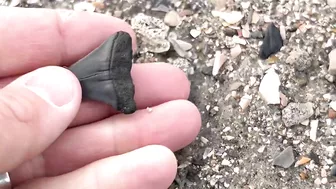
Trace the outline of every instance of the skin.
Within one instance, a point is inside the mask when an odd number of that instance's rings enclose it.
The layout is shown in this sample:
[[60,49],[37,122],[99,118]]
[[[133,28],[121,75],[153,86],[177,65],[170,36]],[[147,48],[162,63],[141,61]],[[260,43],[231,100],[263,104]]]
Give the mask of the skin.
[[[0,7],[0,159],[0,172],[9,172],[14,189],[60,189],[76,188],[105,189],[115,188],[122,189],[167,189],[175,178],[177,167],[177,162],[173,152],[186,146],[194,140],[200,130],[201,122],[200,114],[195,105],[186,100],[189,95],[190,83],[182,71],[166,63],[139,64],[133,66],[132,75],[136,87],[135,98],[140,110],[130,115],[119,114],[109,106],[95,102],[81,102],[81,91],[79,83],[73,74],[61,66],[68,66],[80,59],[102,43],[109,36],[119,30],[129,32],[133,38],[133,47],[136,51],[136,42],[134,33],[129,25],[121,20],[106,15],[42,9],[31,9]],[[148,112],[145,107],[151,107],[153,112]]]

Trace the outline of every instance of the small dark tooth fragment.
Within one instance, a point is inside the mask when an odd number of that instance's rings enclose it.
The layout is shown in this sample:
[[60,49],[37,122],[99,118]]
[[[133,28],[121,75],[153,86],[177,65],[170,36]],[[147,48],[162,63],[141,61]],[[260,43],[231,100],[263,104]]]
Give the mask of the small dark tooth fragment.
[[136,104],[134,100],[134,95],[135,91],[133,81],[131,77],[132,60],[133,56],[132,47],[132,38],[128,33],[120,31],[111,36],[97,48],[89,54],[71,66],[69,69],[76,75],[80,82],[82,89],[82,95],[84,99],[99,101],[110,105],[117,110],[125,114],[130,114],[136,112]]
[[270,56],[275,54],[280,51],[280,50],[283,45],[283,40],[281,36],[280,31],[274,24],[275,23],[271,23],[267,28],[265,32],[265,36],[263,40],[263,44],[261,45],[260,50],[259,57],[264,60],[269,58]]

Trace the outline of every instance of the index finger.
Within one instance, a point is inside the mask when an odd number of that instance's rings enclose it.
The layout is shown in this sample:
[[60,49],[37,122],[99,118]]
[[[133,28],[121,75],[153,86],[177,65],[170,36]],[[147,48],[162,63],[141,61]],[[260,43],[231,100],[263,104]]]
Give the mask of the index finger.
[[129,25],[123,20],[110,16],[97,13],[82,12],[78,12],[67,10],[55,10],[51,9],[0,7],[0,78],[10,76],[26,73],[31,71],[40,67],[52,65],[68,66],[75,62],[86,55],[98,46],[111,35],[118,31],[124,31],[129,33],[132,37],[134,51],[136,48],[136,41],[135,34]]

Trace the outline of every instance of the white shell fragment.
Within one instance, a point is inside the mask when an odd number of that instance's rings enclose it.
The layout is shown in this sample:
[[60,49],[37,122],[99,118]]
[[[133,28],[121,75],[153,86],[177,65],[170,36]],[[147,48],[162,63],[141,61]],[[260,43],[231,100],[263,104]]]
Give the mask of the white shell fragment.
[[95,10],[95,6],[91,3],[83,1],[84,2],[79,2],[75,4],[74,5],[73,9],[76,11],[81,11],[94,12]]
[[318,123],[320,122],[317,120],[311,120],[310,127],[311,127],[310,134],[310,138],[312,141],[316,141],[317,135]]
[[212,75],[215,76],[218,74],[220,69],[224,63],[226,59],[225,55],[223,55],[225,54],[220,52],[222,51],[216,51],[215,56],[214,64],[213,66]]
[[259,91],[261,96],[267,103],[268,104],[279,104],[280,102],[280,95],[279,88],[281,83],[278,75],[275,71],[274,68],[270,68],[265,75],[262,80],[259,87]]
[[223,12],[214,10],[213,12],[212,10],[212,15],[215,17],[219,17],[229,24],[234,24],[240,21],[244,16],[241,12],[237,11],[227,12]]
[[286,40],[286,31],[285,26],[281,24],[279,30],[280,30],[280,34],[283,40]]
[[335,112],[336,110],[336,101],[332,101],[332,103],[331,101],[329,105]]
[[242,51],[242,50],[239,44],[234,47],[230,49],[230,53],[232,58],[234,59],[240,55]]
[[242,111],[246,110],[246,109],[250,104],[252,100],[252,96],[250,95],[244,95],[240,100],[239,105],[242,109]]

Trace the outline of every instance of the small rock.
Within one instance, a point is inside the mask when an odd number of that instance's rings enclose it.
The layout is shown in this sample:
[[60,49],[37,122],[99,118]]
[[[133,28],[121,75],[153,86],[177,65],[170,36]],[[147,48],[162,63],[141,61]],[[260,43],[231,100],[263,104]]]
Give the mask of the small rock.
[[299,71],[303,71],[311,67],[312,63],[312,59],[310,55],[305,51],[300,49],[296,49],[292,51],[291,51],[287,59],[286,58],[286,63],[293,65],[294,65],[295,69]]
[[229,28],[225,28],[223,31],[226,36],[228,36],[232,37],[236,35],[238,35],[238,33],[236,29]]
[[228,160],[224,159],[221,164],[221,165],[226,166],[230,166],[231,164],[232,163]]
[[177,43],[183,50],[188,51],[191,49],[192,49],[192,44],[189,43],[184,41],[180,40],[177,39],[176,41]]
[[201,31],[194,29],[193,28],[190,32],[190,34],[193,38],[197,38],[201,33]]
[[321,186],[321,179],[320,178],[316,178],[314,182],[314,184],[319,186],[320,184]]
[[328,72],[332,75],[336,75],[336,49],[335,49],[331,51],[328,56],[329,58],[329,67]]
[[164,20],[164,22],[169,26],[174,27],[178,26],[181,22],[182,20],[179,15],[176,11],[173,10],[169,12],[165,15]]
[[282,151],[279,155],[275,157],[273,161],[273,165],[279,166],[285,168],[289,168],[294,162],[295,161],[294,156],[293,150],[291,146],[288,147]]
[[328,117],[331,119],[335,119],[336,117],[336,111],[331,108],[328,110]]
[[300,177],[302,180],[306,180],[308,177],[307,173],[306,172],[302,172],[300,173]]
[[260,153],[263,153],[265,149],[265,148],[264,144],[263,146],[259,147],[257,151]]
[[282,119],[285,125],[285,126],[290,127],[290,126],[298,124],[304,121],[309,118],[314,114],[313,105],[311,102],[306,102],[308,103],[289,103],[286,108],[285,107],[282,111]]
[[316,141],[317,135],[317,130],[319,121],[317,120],[311,120],[310,127],[311,125],[310,135],[310,139],[314,141]]
[[286,107],[288,104],[288,100],[287,96],[285,96],[281,91],[280,94],[280,103],[282,107]]
[[180,44],[177,40],[172,38],[168,38],[168,40],[172,45],[175,51],[180,57],[184,57],[188,58],[189,54],[185,49],[184,51],[184,47],[183,49]]
[[278,75],[273,68],[270,68],[265,75],[262,80],[259,87],[259,91],[263,99],[269,104],[279,104],[280,102],[280,94],[279,89],[281,82],[280,84],[280,79]]
[[334,165],[331,167],[330,174],[332,177],[336,177],[336,165]]
[[276,24],[272,23],[267,27],[267,29],[265,32],[265,36],[263,40],[263,42],[260,48],[260,50],[259,57],[264,60],[280,51],[283,45],[283,41],[281,36],[280,31],[275,25]]

